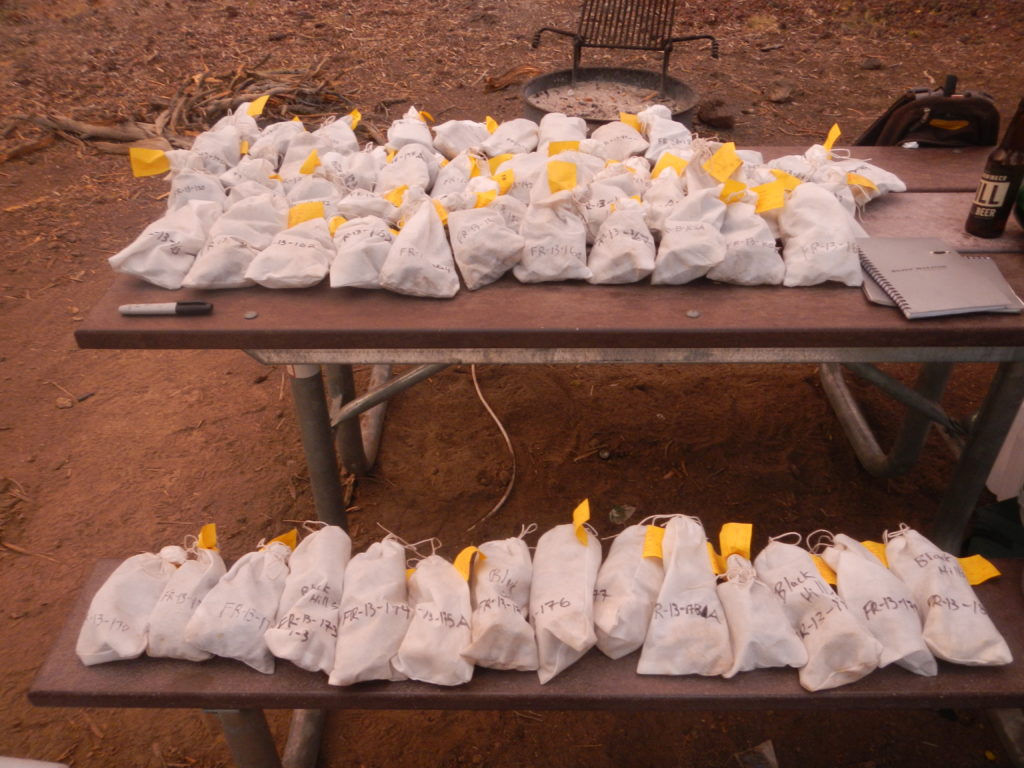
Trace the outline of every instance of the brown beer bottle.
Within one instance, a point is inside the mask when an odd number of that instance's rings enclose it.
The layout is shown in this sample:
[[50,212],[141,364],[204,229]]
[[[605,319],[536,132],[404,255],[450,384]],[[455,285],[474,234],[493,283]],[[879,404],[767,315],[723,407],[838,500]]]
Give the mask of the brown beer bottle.
[[998,237],[1003,233],[1007,219],[1014,206],[1024,173],[1024,99],[1022,99],[1000,143],[988,157],[965,227],[967,232],[978,237],[989,238]]

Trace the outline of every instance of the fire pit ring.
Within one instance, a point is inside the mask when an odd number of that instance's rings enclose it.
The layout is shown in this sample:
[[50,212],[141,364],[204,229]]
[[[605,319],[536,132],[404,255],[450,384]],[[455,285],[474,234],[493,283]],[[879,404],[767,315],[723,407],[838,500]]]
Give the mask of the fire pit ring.
[[538,122],[546,113],[559,112],[584,118],[591,128],[617,120],[620,112],[637,112],[654,104],[664,104],[671,110],[673,119],[692,129],[692,122],[697,110],[698,96],[692,88],[678,79],[666,76],[662,90],[662,74],[643,70],[620,68],[594,68],[577,68],[575,87],[573,83],[573,69],[561,70],[538,76],[523,84],[524,117]]

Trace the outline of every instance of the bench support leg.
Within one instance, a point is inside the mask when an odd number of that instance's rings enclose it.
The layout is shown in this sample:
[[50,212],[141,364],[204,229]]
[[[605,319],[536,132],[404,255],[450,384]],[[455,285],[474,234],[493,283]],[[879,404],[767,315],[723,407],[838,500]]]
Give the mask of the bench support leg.
[[327,711],[322,709],[302,709],[293,711],[290,728],[282,760],[284,768],[315,768],[322,739],[323,730],[326,722]]
[[915,388],[910,389],[890,379],[872,366],[864,365],[847,365],[847,367],[908,407],[891,450],[887,453],[882,450],[856,399],[843,378],[843,365],[831,363],[820,366],[820,377],[823,388],[843,429],[861,464],[872,475],[878,477],[892,477],[907,472],[918,459],[925,443],[930,425],[933,421],[949,428],[953,426],[937,403],[945,388],[952,369],[952,363],[926,363],[922,365]]
[[241,710],[212,710],[220,722],[234,763],[239,768],[282,768],[282,764],[278,756],[274,742],[262,710],[258,709],[243,709]]

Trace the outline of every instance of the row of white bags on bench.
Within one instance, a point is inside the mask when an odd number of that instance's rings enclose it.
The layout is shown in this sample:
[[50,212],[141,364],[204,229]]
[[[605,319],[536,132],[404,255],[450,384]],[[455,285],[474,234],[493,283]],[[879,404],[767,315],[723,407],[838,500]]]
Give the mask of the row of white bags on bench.
[[541,684],[550,680],[596,646],[613,659],[639,650],[639,674],[731,676],[760,667],[798,667],[800,684],[811,692],[851,683],[892,662],[920,675],[936,675],[936,658],[967,665],[999,665],[1011,662],[1010,650],[984,610],[956,559],[905,526],[885,535],[888,566],[857,541],[841,534],[831,537],[821,556],[836,572],[836,591],[822,578],[809,551],[778,536],[751,561],[739,553],[728,554],[726,572],[716,577],[703,527],[696,517],[670,516],[663,526],[634,524],[615,536],[606,560],[594,531],[582,523],[559,525],[541,535],[532,558],[522,535],[465,549],[453,563],[433,553],[406,572],[407,545],[390,535],[353,557],[349,537],[338,527],[326,526],[306,536],[293,551],[284,537],[242,557],[227,571],[214,547],[166,547],[157,554],[139,554],[121,563],[93,598],[75,649],[85,665],[149,655],[201,661],[213,655],[237,659],[262,672],[272,673],[276,657],[328,675],[330,684],[347,685],[366,680],[418,680],[444,686],[469,682],[475,666],[538,672]]
[[[544,116],[539,125],[520,118],[489,131],[485,125],[453,120],[432,132],[415,110],[394,124],[404,128],[389,132],[389,147],[358,148],[349,116],[309,133],[297,122],[275,123],[258,132],[239,133],[239,121],[255,122],[240,109],[195,140],[199,149],[170,151],[171,191],[167,213],[109,261],[113,268],[166,288],[309,287],[329,277],[333,287],[383,288],[411,295],[447,298],[460,291],[460,280],[473,291],[511,271],[522,282],[585,280],[594,283],[627,283],[647,279],[656,284],[683,284],[702,277],[737,284],[811,285],[831,280],[857,286],[862,279],[854,239],[865,234],[854,217],[858,206],[885,192],[906,189],[897,177],[866,162],[832,155],[831,142],[765,163],[758,153],[699,138],[669,118],[667,108],[652,107],[636,116],[636,128],[621,121],[597,128],[589,138],[584,120],[556,113]],[[254,137],[247,156],[224,147],[251,133]]]

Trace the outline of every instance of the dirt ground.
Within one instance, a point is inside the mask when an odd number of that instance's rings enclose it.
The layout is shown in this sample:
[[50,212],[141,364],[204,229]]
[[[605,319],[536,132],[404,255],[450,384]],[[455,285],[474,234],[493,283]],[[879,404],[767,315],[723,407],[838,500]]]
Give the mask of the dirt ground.
[[[162,179],[132,179],[126,159],[70,137],[0,164],[0,576],[7,592],[0,624],[0,754],[66,762],[78,766],[214,767],[229,764],[226,747],[209,715],[177,711],[34,709],[24,695],[84,577],[98,558],[116,558],[178,542],[207,522],[216,522],[229,560],[314,514],[308,479],[284,374],[236,352],[78,350],[72,333],[112,279],[107,261],[164,208]],[[356,484],[350,522],[357,550],[379,537],[378,523],[411,540],[439,536],[449,557],[467,544],[564,522],[578,500],[589,496],[602,536],[616,531],[607,514],[615,504],[635,505],[639,514],[697,513],[712,537],[726,520],[755,522],[755,548],[770,535],[825,527],[867,539],[902,522],[925,527],[953,466],[942,439],[933,435],[920,465],[898,480],[875,480],[861,469],[829,409],[813,366],[731,366],[479,367],[480,386],[510,434],[519,461],[516,485],[502,512],[472,534],[465,530],[500,498],[511,468],[504,442],[474,393],[469,368],[451,368],[393,400],[376,471]],[[51,135],[22,117],[56,114],[96,122],[127,118],[150,122],[183,83],[197,74],[257,66],[305,69],[316,61],[369,122],[383,128],[412,104],[445,119],[520,116],[519,85],[489,92],[487,82],[519,66],[548,71],[569,66],[569,45],[550,37],[535,51],[528,43],[538,26],[573,28],[576,5],[543,0],[441,0],[417,4],[308,1],[0,0],[0,79],[6,87],[0,153],[22,149]],[[697,88],[708,110],[733,116],[734,129],[697,128],[747,145],[806,145],[821,139],[835,120],[852,139],[906,87],[937,84],[949,72],[961,76],[961,87],[988,91],[1006,116],[1019,98],[1024,69],[1017,37],[1024,15],[1018,0],[805,0],[736,0],[724,5],[680,2],[677,25],[719,37],[722,57],[714,62],[699,45],[677,49],[670,73]],[[982,713],[969,711],[688,713],[360,712],[330,715],[326,765],[662,766],[735,764],[731,755],[771,739],[783,767],[1008,765]],[[976,409],[991,369],[969,365],[956,372],[944,404],[956,416]],[[656,56],[585,53],[584,62],[657,68]],[[896,409],[871,391],[863,392],[882,435],[891,435]],[[274,733],[283,738],[286,713],[271,713]]]

